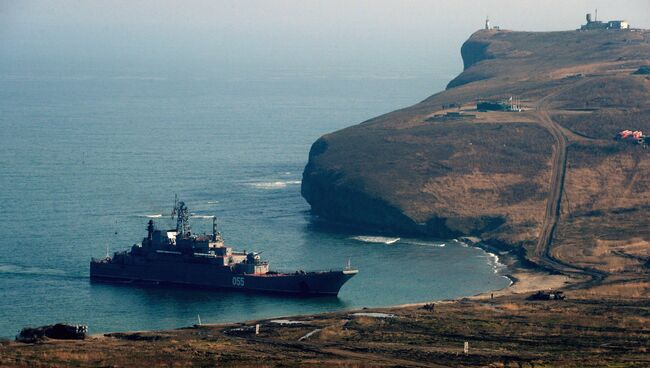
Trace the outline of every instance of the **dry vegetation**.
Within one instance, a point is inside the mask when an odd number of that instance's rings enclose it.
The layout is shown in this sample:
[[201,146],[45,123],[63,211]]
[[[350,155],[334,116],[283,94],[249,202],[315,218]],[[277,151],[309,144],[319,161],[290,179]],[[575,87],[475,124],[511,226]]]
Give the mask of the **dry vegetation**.
[[[412,306],[389,310],[396,318],[353,317],[346,313],[302,317],[303,325],[279,326],[263,320],[261,335],[229,331],[236,326],[212,326],[151,333],[119,334],[76,342],[54,342],[32,345],[5,342],[0,345],[0,365],[5,366],[376,366],[625,366],[650,367],[650,150],[638,145],[612,141],[612,136],[621,129],[650,131],[650,78],[632,73],[650,60],[650,31],[551,32],[547,33],[479,31],[462,47],[466,70],[450,83],[450,88],[416,105],[322,137],[313,146],[303,179],[303,193],[316,213],[334,219],[401,233],[414,232],[437,236],[477,235],[503,250],[513,250],[508,260],[518,281],[511,289],[466,300],[436,304],[434,313]],[[558,220],[546,260],[535,272],[526,271],[541,259],[533,253],[545,215],[552,173],[557,173],[557,129],[567,139],[566,174],[563,178]],[[519,113],[470,112],[476,116],[450,119],[432,117],[444,114],[444,104],[460,103],[467,112],[478,98],[503,97],[511,93],[524,99],[527,111]],[[566,291],[567,301],[527,301],[523,298],[533,290],[559,287]],[[550,114],[555,135],[551,135],[540,111]],[[471,345],[469,355],[461,353],[465,340]]]
[[[555,248],[551,253],[562,262],[614,274],[634,268],[640,277],[648,277],[649,271],[642,255],[633,258],[616,244],[607,241],[635,241],[647,248],[650,217],[643,215],[650,204],[650,150],[635,144],[614,141],[612,136],[624,129],[650,131],[650,77],[633,73],[650,60],[650,31],[551,32],[547,33],[478,31],[463,45],[462,52],[466,69],[443,91],[418,104],[325,136],[319,142],[321,150],[313,151],[303,177],[303,194],[310,202],[314,211],[328,217],[372,226],[390,232],[418,232],[441,237],[463,235],[478,236],[502,249],[525,249],[530,253],[539,236],[548,198],[552,168],[552,158],[557,146],[539,112],[542,107],[566,137],[568,149]],[[499,98],[509,95],[519,96],[524,102],[525,112],[503,113],[470,111],[478,98]],[[449,119],[440,118],[445,112],[442,105],[454,103],[473,116]],[[530,260],[537,262],[534,256],[523,254]]]
[[[554,143],[551,136],[536,118],[536,103],[543,97],[552,108],[552,118],[566,129],[572,154],[568,164],[568,185],[592,186],[595,194],[612,197],[618,186],[629,184],[623,179],[616,183],[616,163],[632,156],[637,163],[647,156],[611,141],[612,135],[623,129],[641,129],[650,132],[650,77],[632,74],[650,58],[649,32],[556,32],[544,33],[479,31],[467,41],[462,50],[466,70],[452,83],[454,87],[433,96],[418,104],[325,136],[320,140],[321,150],[313,152],[303,180],[303,192],[315,211],[330,217],[358,223],[370,222],[390,230],[424,232],[431,235],[468,234],[497,239],[515,245],[536,240],[550,177],[550,161]],[[528,110],[522,113],[484,113],[472,111],[473,117],[448,120],[430,119],[444,114],[443,105],[455,102],[470,110],[477,98],[496,98],[511,95],[521,96]],[[386,217],[387,221],[368,221],[377,208],[356,197],[366,196],[384,204],[410,220],[405,220],[396,215]],[[501,220],[501,229],[496,229],[476,220],[486,218]],[[634,196],[645,195],[642,202],[650,204],[650,190],[634,188]],[[648,174],[647,163],[641,162],[634,170]],[[609,183],[594,183],[604,176],[612,176]],[[612,160],[606,168],[597,166],[604,159]],[[641,178],[634,183],[639,186],[646,182]]]
[[[151,333],[117,334],[92,338],[81,342],[52,342],[35,345],[13,343],[0,345],[0,366],[36,367],[55,366],[105,367],[136,366],[166,367],[175,366],[348,366],[472,366],[519,367],[561,366],[572,367],[603,366],[641,366],[650,364],[650,305],[645,301],[624,300],[605,302],[594,300],[531,302],[512,296],[489,300],[464,300],[452,303],[438,303],[432,312],[418,306],[379,311],[394,314],[395,318],[377,318],[340,313],[299,317],[306,324],[281,326],[268,321],[248,322],[248,327],[260,322],[260,336],[250,332],[237,334],[230,332],[235,325],[209,326]],[[470,354],[463,354],[463,345],[467,340]],[[300,342],[300,337],[319,330]]]

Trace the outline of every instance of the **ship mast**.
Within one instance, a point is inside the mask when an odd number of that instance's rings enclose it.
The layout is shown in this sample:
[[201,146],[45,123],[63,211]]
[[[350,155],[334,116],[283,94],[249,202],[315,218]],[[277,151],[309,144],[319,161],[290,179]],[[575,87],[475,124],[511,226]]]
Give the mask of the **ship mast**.
[[148,236],[147,238],[150,242],[153,238],[153,233],[155,229],[153,220],[150,219],[147,226]]
[[174,203],[173,210],[172,208],[171,215],[171,216],[172,221],[176,214],[176,210],[178,203],[178,196],[179,195],[175,194]]
[[175,207],[175,211],[177,218],[177,224],[176,226],[177,236],[181,236],[183,239],[191,230],[189,222],[189,213],[188,209],[183,201],[179,201]]

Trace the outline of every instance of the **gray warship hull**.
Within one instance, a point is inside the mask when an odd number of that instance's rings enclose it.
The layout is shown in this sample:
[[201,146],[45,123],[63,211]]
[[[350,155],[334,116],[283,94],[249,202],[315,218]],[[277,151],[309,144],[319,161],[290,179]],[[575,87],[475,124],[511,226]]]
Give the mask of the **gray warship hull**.
[[312,272],[297,271],[288,273],[272,271],[269,266],[269,262],[260,259],[260,252],[236,251],[226,245],[216,226],[216,217],[212,216],[212,234],[197,235],[192,233],[189,222],[190,214],[184,202],[176,201],[172,215],[176,215],[177,224],[175,229],[161,230],[156,228],[153,220],[149,220],[147,227],[147,235],[140,244],[134,244],[129,251],[114,252],[112,257],[107,254],[105,258],[99,259],[92,258],[90,264],[90,274],[91,280],[181,285],[191,287],[227,289],[262,292],[307,295],[337,295],[341,287],[359,271],[350,267],[349,260],[347,269]]
[[339,270],[312,272],[251,274],[236,274],[230,270],[208,264],[184,263],[177,263],[169,264],[148,262],[144,260],[138,264],[118,264],[110,262],[92,261],[90,265],[90,276],[92,280],[114,282],[137,282],[159,284],[169,284],[203,288],[220,289],[305,295],[325,295],[336,296],[343,284],[356,274],[357,270]]

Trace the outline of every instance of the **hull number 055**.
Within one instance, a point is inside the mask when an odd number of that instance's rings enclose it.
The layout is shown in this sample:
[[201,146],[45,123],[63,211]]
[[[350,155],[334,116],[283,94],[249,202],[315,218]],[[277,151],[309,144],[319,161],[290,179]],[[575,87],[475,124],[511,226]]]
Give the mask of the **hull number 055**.
[[233,277],[232,280],[232,285],[236,287],[243,287],[244,285],[244,277]]

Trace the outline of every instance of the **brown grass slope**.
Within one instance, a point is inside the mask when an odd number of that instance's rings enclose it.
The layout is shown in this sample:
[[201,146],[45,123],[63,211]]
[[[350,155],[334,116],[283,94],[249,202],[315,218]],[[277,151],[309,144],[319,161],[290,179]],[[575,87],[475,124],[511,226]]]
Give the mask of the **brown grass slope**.
[[[466,70],[449,83],[448,88],[415,105],[321,137],[313,146],[303,176],[302,192],[316,214],[332,219],[399,233],[415,233],[437,236],[475,235],[502,246],[522,246],[530,251],[539,237],[547,205],[557,143],[540,114],[541,108],[566,139],[566,172],[562,182],[560,213],[550,254],[565,262],[594,262],[594,258],[569,249],[594,247],[599,241],[632,242],[645,241],[648,216],[640,216],[650,205],[650,163],[647,148],[613,141],[614,134],[623,129],[650,131],[650,77],[633,73],[641,66],[650,64],[650,32],[645,30],[617,31],[518,32],[489,30],[474,33],[461,49]],[[506,97],[512,95],[519,96],[526,108],[524,112],[470,112],[475,115],[459,119],[430,118],[444,113],[443,104],[457,103],[467,110],[474,108],[477,99]],[[571,224],[583,224],[585,229],[607,227],[607,234],[584,234],[570,231]],[[603,252],[609,258],[629,258],[625,250]],[[646,251],[633,251],[638,263],[650,254]],[[634,272],[648,272],[634,265]]]
[[[485,301],[465,300],[453,303],[438,303],[433,311],[410,307],[382,311],[394,314],[394,318],[373,318],[344,312],[300,317],[304,324],[280,325],[265,321],[251,321],[245,324],[251,329],[257,322],[261,326],[259,336],[251,332],[236,334],[230,333],[235,325],[200,326],[169,331],[122,333],[94,337],[83,341],[50,341],[40,344],[27,344],[0,341],[0,367],[300,367],[644,367],[650,365],[650,306],[638,300],[603,301],[593,300],[577,300],[537,302],[526,301],[519,297],[509,297]],[[469,354],[463,354],[464,341],[469,343]]]

